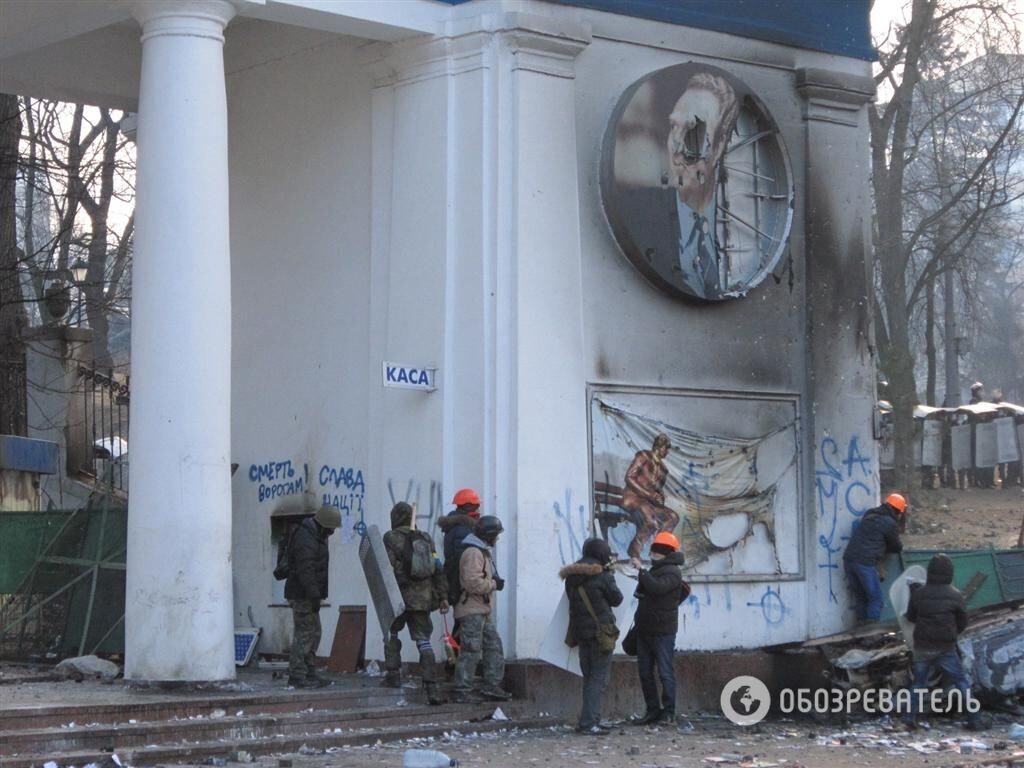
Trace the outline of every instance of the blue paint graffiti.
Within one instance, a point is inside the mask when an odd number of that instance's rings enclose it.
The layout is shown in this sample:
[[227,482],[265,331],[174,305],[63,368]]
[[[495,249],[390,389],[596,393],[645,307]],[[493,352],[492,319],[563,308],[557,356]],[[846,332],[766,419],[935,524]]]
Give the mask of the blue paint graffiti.
[[[323,490],[321,504],[337,507],[341,511],[343,518],[348,517],[358,518],[352,525],[352,531],[360,536],[364,535],[366,530],[364,504],[365,494],[365,484],[362,471],[354,468],[334,467],[325,464],[321,466],[318,475],[318,481]],[[343,521],[343,531],[342,540],[347,543],[353,539],[346,533],[347,529]]]
[[558,501],[553,502],[553,509],[556,519],[562,521],[558,543],[561,562],[565,565],[578,559],[582,553],[582,544],[590,535],[590,524],[584,505],[580,504],[577,509],[574,518],[572,508],[572,489],[565,489],[564,512]]
[[747,606],[757,608],[761,611],[763,619],[770,625],[776,625],[781,623],[790,612],[781,597],[780,590],[768,586],[760,599],[756,601],[746,603]]
[[[844,524],[846,514],[858,519],[870,508],[874,494],[870,460],[860,451],[858,436],[851,437],[847,446],[845,457],[841,456],[839,445],[832,437],[824,437],[818,451],[823,468],[816,470],[815,479],[819,524],[818,543],[821,556],[817,565],[827,573],[829,602],[837,603],[835,573],[838,569],[844,541],[849,537],[839,531],[846,528]],[[864,479],[855,479],[855,475]]]
[[308,465],[303,465],[302,474],[298,475],[297,470],[291,460],[284,460],[251,465],[248,472],[249,481],[258,485],[257,492],[259,503],[269,500],[289,496],[302,494],[308,486]]

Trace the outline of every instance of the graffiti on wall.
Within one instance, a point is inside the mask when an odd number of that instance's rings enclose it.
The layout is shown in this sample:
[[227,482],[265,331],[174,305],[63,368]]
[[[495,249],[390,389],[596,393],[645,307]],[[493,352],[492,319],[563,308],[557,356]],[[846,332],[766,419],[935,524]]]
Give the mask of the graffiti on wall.
[[563,501],[555,500],[552,507],[555,520],[555,529],[562,566],[573,562],[582,556],[582,547],[585,540],[591,536],[591,528],[584,504],[579,504],[573,509],[572,489],[566,488]]
[[281,461],[271,461],[249,465],[248,478],[250,482],[257,486],[257,498],[260,503],[267,501],[291,496],[300,495],[309,487],[309,478],[308,465],[304,463],[300,466],[294,465],[290,459]]
[[364,504],[366,489],[362,470],[352,467],[324,465],[320,467],[317,478],[321,491],[321,504],[333,506],[339,509],[342,515],[342,524],[339,530],[342,543],[352,543],[364,534],[366,529]]
[[[795,407],[792,401],[767,398],[717,398],[701,394],[614,391],[595,394],[591,400],[591,424],[594,521],[620,558],[641,561],[646,558],[652,538],[660,531],[673,532],[682,542],[688,568],[692,573],[725,576],[799,574],[799,495]],[[727,436],[710,433],[712,424],[735,433]]]
[[818,568],[825,571],[829,603],[838,603],[838,584],[837,573],[850,528],[873,504],[875,484],[870,459],[861,451],[859,436],[853,435],[843,444],[830,436],[823,437],[818,450],[819,467],[815,471],[815,487],[818,516]]

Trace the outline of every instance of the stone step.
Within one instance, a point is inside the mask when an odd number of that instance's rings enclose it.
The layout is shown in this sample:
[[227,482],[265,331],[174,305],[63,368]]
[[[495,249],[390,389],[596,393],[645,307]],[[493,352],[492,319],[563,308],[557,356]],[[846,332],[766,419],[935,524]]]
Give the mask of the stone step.
[[65,726],[70,723],[96,723],[105,724],[128,723],[129,719],[140,723],[211,716],[219,710],[231,715],[239,711],[265,714],[295,712],[311,709],[354,709],[395,706],[404,699],[411,703],[423,702],[423,694],[418,688],[397,689],[383,688],[376,681],[354,689],[347,681],[346,687],[334,686],[322,689],[298,690],[281,689],[251,693],[211,694],[183,693],[172,699],[162,698],[147,700],[145,692],[138,692],[138,699],[111,703],[63,705],[37,705],[0,708],[0,731],[7,731]]
[[72,727],[53,727],[0,731],[0,740],[6,753],[41,753],[92,750],[108,752],[154,744],[161,744],[262,738],[282,734],[318,734],[338,728],[349,730],[353,729],[386,727],[432,721],[467,720],[489,710],[477,705],[455,704],[433,707],[402,702],[401,706],[396,704],[383,707],[352,709],[318,708],[274,714],[230,714],[215,718],[207,717],[99,725],[79,723]]
[[[119,749],[114,752],[123,763],[141,766],[185,761],[195,762],[212,758],[226,758],[243,750],[253,756],[275,754],[293,754],[304,748],[318,752],[418,738],[438,738],[453,732],[467,733],[472,732],[482,733],[516,729],[525,730],[559,726],[561,721],[550,717],[512,717],[508,720],[473,722],[463,719],[443,720],[431,715],[440,708],[415,710],[421,719],[431,722],[373,727],[364,727],[327,733],[283,734],[253,738],[229,738],[213,741],[151,745]],[[36,768],[51,760],[62,768],[102,761],[112,755],[110,750],[76,750],[13,754],[5,754],[3,768]],[[512,709],[503,703],[503,710]]]

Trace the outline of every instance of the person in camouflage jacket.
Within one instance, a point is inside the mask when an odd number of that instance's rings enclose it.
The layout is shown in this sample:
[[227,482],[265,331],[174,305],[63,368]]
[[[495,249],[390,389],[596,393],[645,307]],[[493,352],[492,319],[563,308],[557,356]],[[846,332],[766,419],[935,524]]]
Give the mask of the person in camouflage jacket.
[[[430,704],[444,703],[438,684],[436,659],[430,641],[433,628],[429,613],[439,609],[443,614],[448,611],[448,585],[443,568],[433,551],[433,542],[429,534],[413,528],[413,508],[405,502],[398,502],[391,511],[391,530],[383,536],[385,547],[405,604],[405,610],[392,624],[388,638],[385,643],[385,686],[401,687],[401,642],[398,633],[407,626],[411,638],[418,648],[423,682]],[[413,575],[414,542],[418,540],[429,545],[432,569],[429,576],[417,578]]]

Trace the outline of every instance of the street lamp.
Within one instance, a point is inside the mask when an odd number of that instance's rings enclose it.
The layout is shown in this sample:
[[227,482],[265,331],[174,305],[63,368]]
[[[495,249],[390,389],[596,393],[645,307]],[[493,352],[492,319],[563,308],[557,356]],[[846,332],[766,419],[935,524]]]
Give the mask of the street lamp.
[[83,287],[88,271],[88,264],[79,256],[73,263],[70,268],[72,278],[78,290],[78,313],[77,326],[81,327],[82,321]]

